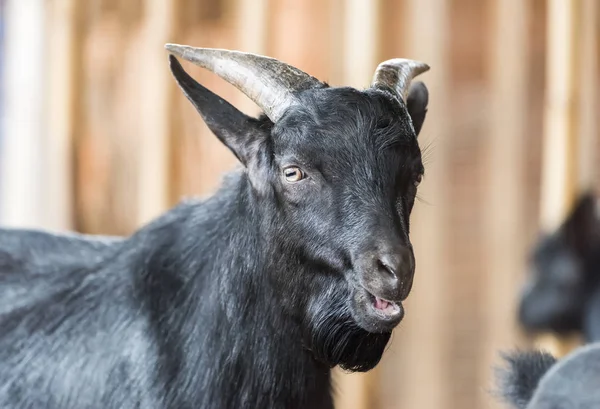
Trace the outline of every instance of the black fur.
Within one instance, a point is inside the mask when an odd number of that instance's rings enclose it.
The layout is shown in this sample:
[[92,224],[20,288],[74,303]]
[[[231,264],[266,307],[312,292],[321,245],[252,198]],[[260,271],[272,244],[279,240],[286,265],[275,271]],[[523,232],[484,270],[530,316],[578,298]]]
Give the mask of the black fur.
[[508,368],[501,372],[498,379],[500,394],[504,401],[516,409],[591,409],[600,407],[600,344],[594,343],[576,349],[560,360],[540,351],[509,353],[505,358],[508,363]]
[[573,332],[582,332],[588,342],[600,341],[600,220],[597,212],[595,195],[587,193],[580,198],[573,211],[557,231],[541,238],[531,257],[531,272],[520,303],[519,320],[525,329],[532,332],[550,331],[560,334],[567,334]]
[[496,381],[498,388],[497,393],[503,400],[511,405],[516,409],[525,409],[530,401],[542,377],[556,361],[555,357],[548,353],[543,351],[516,351],[509,353],[501,355],[505,362],[506,366],[497,370],[497,377]]
[[[54,234],[47,232],[34,230],[2,229],[0,233],[0,286],[0,316],[4,313],[16,309],[23,303],[30,303],[38,297],[45,297],[48,293],[51,279],[56,278],[62,281],[61,271],[75,271],[77,266],[83,267],[101,262],[106,256],[106,249],[113,245],[124,241],[120,237],[94,236],[73,233],[65,234]],[[38,273],[46,276],[51,274],[52,277],[37,278]]]
[[[184,202],[129,237],[98,240],[87,237],[28,236],[16,245],[4,245],[20,232],[0,232],[4,260],[0,274],[0,408],[180,408],[332,408],[329,369],[337,365],[352,371],[367,371],[379,362],[392,330],[402,317],[390,321],[376,314],[369,291],[379,292],[400,303],[410,292],[414,262],[406,268],[407,257],[397,264],[397,277],[373,262],[395,250],[409,248],[409,217],[423,167],[414,129],[420,129],[427,103],[426,88],[418,87],[420,97],[412,96],[410,110],[381,91],[323,87],[297,95],[302,104],[293,108],[275,125],[266,118],[251,119],[189,77],[171,56],[173,74],[214,133],[235,153],[244,166],[228,175],[219,191],[207,200]],[[291,164],[302,167],[307,177],[294,185],[284,181],[281,168]],[[25,255],[33,249],[40,254],[33,263]]]

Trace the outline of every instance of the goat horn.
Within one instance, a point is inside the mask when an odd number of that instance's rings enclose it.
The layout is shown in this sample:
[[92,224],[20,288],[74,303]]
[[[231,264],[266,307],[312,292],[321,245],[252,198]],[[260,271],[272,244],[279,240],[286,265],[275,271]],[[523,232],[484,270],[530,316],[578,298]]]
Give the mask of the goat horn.
[[319,80],[292,66],[272,58],[249,53],[222,49],[200,48],[174,44],[166,44],[165,48],[172,54],[211,71],[240,90],[261,108],[272,122],[277,122],[289,106],[296,102],[295,92],[325,86]]
[[411,81],[417,76],[429,70],[430,67],[426,64],[415,60],[397,58],[385,61],[379,64],[374,74],[371,86],[377,88],[385,88],[390,89],[396,93],[399,98],[406,102]]

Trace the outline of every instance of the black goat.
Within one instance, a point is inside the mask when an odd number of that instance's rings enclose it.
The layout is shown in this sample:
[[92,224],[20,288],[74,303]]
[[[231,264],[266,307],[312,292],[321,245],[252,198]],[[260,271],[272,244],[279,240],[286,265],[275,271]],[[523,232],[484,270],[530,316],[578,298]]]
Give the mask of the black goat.
[[216,136],[230,148],[244,166],[228,175],[219,191],[207,200],[184,202],[127,238],[104,240],[102,244],[51,237],[41,239],[56,242],[37,263],[10,262],[12,252],[23,254],[29,243],[5,247],[0,282],[0,408],[332,408],[329,369],[337,365],[352,371],[366,371],[378,364],[393,329],[404,315],[401,302],[408,296],[412,286],[415,263],[409,236],[409,218],[424,169],[417,140],[427,109],[428,93],[424,83],[410,84],[414,76],[429,69],[424,63],[397,59],[380,63],[370,88],[363,91],[345,87],[333,88],[293,67],[270,58],[239,52],[168,45],[169,52],[211,70],[241,90],[260,106],[266,114],[257,119],[248,117],[192,79],[171,55],[171,69],[178,84]]
[[503,356],[508,366],[498,371],[498,392],[500,397],[516,409],[594,409],[600,407],[600,343],[594,343],[576,349],[564,358],[557,361],[555,357],[543,351],[514,352]]
[[588,342],[600,341],[600,217],[597,210],[597,202],[594,194],[586,193],[580,197],[573,211],[557,231],[542,238],[533,253],[531,262],[532,271],[523,293],[519,309],[519,321],[526,330],[533,332],[548,331],[563,335],[572,332],[581,332]]

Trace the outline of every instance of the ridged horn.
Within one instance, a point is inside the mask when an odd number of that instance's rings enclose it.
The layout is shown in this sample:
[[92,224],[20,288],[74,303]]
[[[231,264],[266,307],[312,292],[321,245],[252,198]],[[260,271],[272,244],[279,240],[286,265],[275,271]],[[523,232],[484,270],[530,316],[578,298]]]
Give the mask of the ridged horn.
[[374,74],[371,87],[378,88],[383,88],[390,89],[396,92],[397,96],[406,103],[411,82],[415,77],[429,70],[430,67],[426,64],[418,61],[407,59],[396,58],[385,61],[379,64]]
[[277,122],[288,108],[296,102],[295,92],[325,86],[322,82],[300,70],[276,59],[250,53],[220,49],[202,48],[173,44],[166,44],[165,48],[174,55],[211,71],[240,90],[262,109],[272,122]]

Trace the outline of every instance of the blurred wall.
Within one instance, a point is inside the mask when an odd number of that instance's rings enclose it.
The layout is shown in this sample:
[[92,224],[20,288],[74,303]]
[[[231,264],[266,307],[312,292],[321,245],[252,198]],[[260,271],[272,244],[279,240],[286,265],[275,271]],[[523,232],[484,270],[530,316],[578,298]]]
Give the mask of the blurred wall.
[[[422,77],[430,89],[431,106],[420,140],[426,159],[426,174],[412,220],[412,233],[417,259],[417,274],[405,317],[379,367],[368,375],[337,376],[340,408],[467,408],[496,407],[489,395],[491,368],[498,361],[497,350],[526,343],[514,324],[514,312],[528,247],[535,239],[538,231],[546,46],[546,1],[494,0],[175,0],[45,0],[43,34],[46,46],[43,94],[45,127],[38,132],[46,157],[44,171],[26,182],[40,185],[42,198],[25,204],[35,208],[51,204],[45,220],[32,224],[104,234],[128,234],[187,195],[208,194],[217,187],[223,173],[236,165],[232,154],[211,134],[169,75],[165,42],[257,52],[282,59],[333,85],[367,86],[378,62],[395,57],[418,58],[430,64],[432,69]],[[249,113],[259,112],[243,95],[211,73],[188,64],[186,68],[197,80]],[[6,140],[19,137],[20,127],[4,128]],[[25,167],[36,161],[30,154],[16,158]],[[7,166],[3,166],[5,181],[17,178]],[[29,27],[34,23],[21,14],[19,22]],[[3,193],[1,204],[16,199]]]

